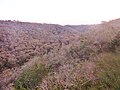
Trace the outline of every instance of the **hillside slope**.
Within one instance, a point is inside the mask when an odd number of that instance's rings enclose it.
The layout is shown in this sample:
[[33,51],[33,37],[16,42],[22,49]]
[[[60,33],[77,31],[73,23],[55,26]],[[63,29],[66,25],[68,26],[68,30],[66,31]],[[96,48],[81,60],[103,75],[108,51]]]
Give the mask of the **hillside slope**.
[[[34,63],[40,63],[40,67],[45,66],[42,71],[38,66],[34,73],[39,73],[37,69],[42,72],[44,73],[44,77],[39,77],[40,78],[44,78],[35,82],[35,85],[31,83],[32,81],[30,82],[32,87],[29,87],[29,84],[21,82],[22,81],[19,82],[23,83],[22,87],[26,90],[35,88],[37,86],[43,90],[46,90],[45,85],[49,85],[46,88],[52,88],[50,89],[48,90],[55,90],[57,89],[52,89],[53,87],[55,88],[54,84],[57,83],[57,85],[63,85],[63,86],[60,87],[65,89],[59,89],[57,90],[62,90],[66,89],[72,85],[74,85],[75,79],[76,78],[86,77],[88,79],[94,79],[95,77],[92,72],[93,72],[96,67],[95,62],[96,62],[98,57],[104,53],[112,52],[113,54],[113,49],[118,49],[114,51],[120,52],[119,51],[119,41],[120,23],[120,19],[116,19],[109,22],[105,22],[101,24],[91,25],[67,25],[63,26],[54,24],[45,24],[33,23],[14,21],[0,21],[0,90],[8,90],[8,88],[12,88],[10,90],[14,87],[10,84],[15,84],[14,81],[20,80],[21,75],[24,71],[23,69],[30,68],[32,68]],[[38,74],[34,74],[30,72],[31,78],[32,76],[31,74],[35,75],[36,80],[38,78]],[[18,83],[16,87],[16,90],[21,90],[19,85]],[[78,90],[80,89],[67,89],[69,90]],[[117,41],[115,42],[113,44],[113,41]],[[46,68],[48,69],[50,70],[46,70]],[[43,72],[45,70],[47,72]]]

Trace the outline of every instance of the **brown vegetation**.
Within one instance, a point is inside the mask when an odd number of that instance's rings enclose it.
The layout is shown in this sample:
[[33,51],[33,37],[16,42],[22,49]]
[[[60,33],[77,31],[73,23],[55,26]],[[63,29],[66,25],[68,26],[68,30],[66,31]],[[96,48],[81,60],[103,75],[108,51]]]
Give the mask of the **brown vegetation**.
[[[107,60],[108,57],[111,58],[108,53],[117,54],[117,58],[120,51],[120,24],[120,19],[116,19],[118,20],[114,20],[100,24],[94,25],[68,25],[64,26],[52,24],[45,24],[33,23],[14,21],[0,21],[0,90],[13,90],[13,88],[17,90],[33,90],[31,89],[42,90],[97,90],[102,81],[96,81],[102,77],[98,75],[98,70],[102,67],[97,66],[99,61],[104,61],[103,56]],[[103,87],[99,90],[110,89],[105,83],[105,87]],[[107,68],[104,66],[110,63],[107,61],[105,61],[105,65],[101,65],[105,68]],[[111,82],[110,87],[114,89]],[[37,61],[37,66],[33,65],[36,63]],[[119,62],[119,59],[114,59]],[[116,85],[119,84],[119,80]]]

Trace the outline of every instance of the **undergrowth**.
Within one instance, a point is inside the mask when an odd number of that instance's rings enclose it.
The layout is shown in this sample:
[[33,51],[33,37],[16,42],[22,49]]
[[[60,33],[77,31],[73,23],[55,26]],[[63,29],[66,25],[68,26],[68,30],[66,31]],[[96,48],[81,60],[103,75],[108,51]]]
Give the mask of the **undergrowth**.
[[96,73],[96,77],[93,81],[93,79],[89,80],[84,77],[82,78],[78,78],[74,80],[74,84],[70,86],[65,86],[59,83],[60,84],[53,84],[51,88],[49,89],[52,90],[120,90],[120,56],[119,54],[111,53],[105,53],[104,56],[100,57],[100,61],[99,59],[96,63],[97,68],[96,66],[97,69],[95,75]]
[[35,65],[30,67],[29,69],[25,70],[15,82],[15,90],[33,90],[38,84],[38,83],[42,81],[42,78],[46,76],[48,72],[48,69],[44,66],[46,65],[40,64],[35,64]]

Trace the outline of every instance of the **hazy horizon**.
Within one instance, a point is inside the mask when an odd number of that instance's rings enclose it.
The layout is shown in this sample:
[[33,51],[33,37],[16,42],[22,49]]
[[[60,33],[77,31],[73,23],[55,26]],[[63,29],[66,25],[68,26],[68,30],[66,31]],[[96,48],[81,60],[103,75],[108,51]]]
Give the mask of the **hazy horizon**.
[[119,3],[120,1],[118,0],[89,0],[91,1],[85,0],[17,0],[0,0],[0,9],[1,13],[0,16],[0,20],[17,20],[25,22],[29,22],[46,23],[56,24],[67,25],[72,25],[89,24],[98,24],[102,22],[100,21],[108,21],[114,19],[120,18],[120,13],[118,10],[120,7]]

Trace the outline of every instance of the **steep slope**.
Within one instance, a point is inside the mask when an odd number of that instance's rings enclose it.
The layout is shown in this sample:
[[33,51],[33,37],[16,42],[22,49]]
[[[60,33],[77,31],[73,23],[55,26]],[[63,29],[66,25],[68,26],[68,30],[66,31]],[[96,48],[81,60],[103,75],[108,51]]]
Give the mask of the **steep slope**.
[[[68,40],[71,38],[72,38],[76,35],[77,35],[76,31],[70,30],[67,28],[63,26],[50,24],[42,24],[32,23],[20,22],[4,21],[0,21],[0,52],[1,57],[0,62],[3,65],[0,65],[4,68],[0,69],[3,71],[6,68],[11,68],[17,65],[18,64],[23,64],[23,63],[28,61],[28,59],[32,58],[34,56],[43,54],[47,53],[44,48],[48,47],[47,46],[52,45],[56,46],[54,45],[60,46],[61,44],[65,44],[70,41]],[[14,62],[15,61],[17,62]]]

